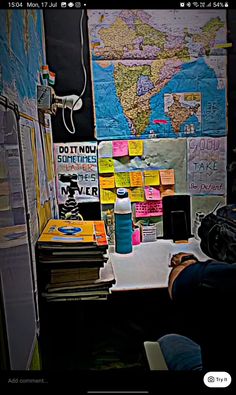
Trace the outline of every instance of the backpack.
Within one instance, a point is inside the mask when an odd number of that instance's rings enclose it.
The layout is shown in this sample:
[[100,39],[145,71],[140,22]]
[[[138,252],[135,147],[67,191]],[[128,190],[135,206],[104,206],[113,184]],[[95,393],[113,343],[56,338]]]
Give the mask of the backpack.
[[230,263],[236,262],[236,204],[231,204],[229,205],[223,206],[218,209],[217,210],[217,206],[212,212],[208,214],[202,219],[201,224],[198,229],[198,235],[200,238],[200,246],[202,251],[207,255],[215,260],[220,261],[224,261]]

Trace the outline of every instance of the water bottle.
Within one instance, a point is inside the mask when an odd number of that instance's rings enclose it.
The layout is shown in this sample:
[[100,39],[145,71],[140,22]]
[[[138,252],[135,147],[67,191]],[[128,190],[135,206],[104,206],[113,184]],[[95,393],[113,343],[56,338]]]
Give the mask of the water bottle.
[[128,191],[124,188],[118,188],[117,192],[117,196],[114,208],[115,220],[115,252],[122,254],[126,254],[132,252],[132,215],[131,202],[128,196]]

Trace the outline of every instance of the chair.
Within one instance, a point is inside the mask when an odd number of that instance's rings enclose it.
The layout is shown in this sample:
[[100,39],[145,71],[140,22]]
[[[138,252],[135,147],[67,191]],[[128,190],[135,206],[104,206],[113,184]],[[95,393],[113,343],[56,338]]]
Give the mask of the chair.
[[168,368],[162,352],[158,341],[144,341],[144,346],[150,370],[168,370]]

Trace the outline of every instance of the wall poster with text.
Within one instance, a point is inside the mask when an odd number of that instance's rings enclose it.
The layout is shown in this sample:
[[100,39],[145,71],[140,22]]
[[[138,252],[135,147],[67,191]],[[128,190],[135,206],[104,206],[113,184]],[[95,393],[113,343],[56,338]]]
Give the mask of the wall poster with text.
[[94,202],[99,201],[98,182],[97,155],[97,142],[77,142],[73,143],[54,143],[54,154],[55,170],[57,193],[58,204],[64,204],[68,199],[73,198],[79,203]]

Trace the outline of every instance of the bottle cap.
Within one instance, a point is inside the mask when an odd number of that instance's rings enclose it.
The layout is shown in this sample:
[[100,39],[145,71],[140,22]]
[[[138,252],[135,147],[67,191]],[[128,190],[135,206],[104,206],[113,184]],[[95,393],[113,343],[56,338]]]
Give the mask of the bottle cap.
[[122,198],[127,198],[128,196],[128,191],[124,188],[118,188],[117,191],[117,197]]

